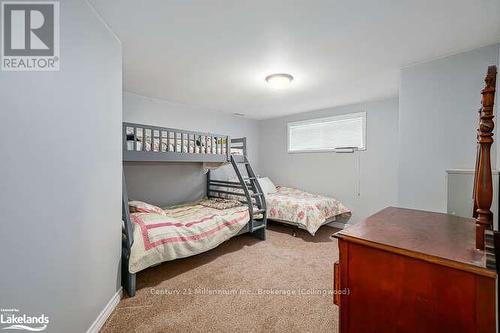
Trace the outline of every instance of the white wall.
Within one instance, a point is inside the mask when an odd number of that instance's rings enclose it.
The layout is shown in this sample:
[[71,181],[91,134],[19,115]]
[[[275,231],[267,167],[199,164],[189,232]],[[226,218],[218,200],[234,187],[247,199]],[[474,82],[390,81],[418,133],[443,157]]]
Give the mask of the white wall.
[[[233,137],[247,137],[247,143],[249,159],[255,172],[258,170],[258,142],[259,130],[258,121],[230,115],[203,110],[162,100],[150,98],[131,93],[125,93],[123,115],[124,121],[167,127],[229,135]],[[161,206],[165,206],[197,200],[206,194],[206,179],[200,164],[162,164],[146,166],[136,163],[125,166],[125,174],[127,181],[127,190],[131,199],[143,200]],[[236,176],[231,166],[213,171],[214,178],[226,178]]]
[[[499,64],[499,45],[497,44],[406,68],[401,71],[399,106],[399,174],[398,178],[399,194],[399,205],[405,207],[446,212],[446,169],[463,168],[474,168],[476,149],[476,131],[478,124],[478,110],[480,106],[480,91],[484,85],[483,81],[488,65]],[[496,166],[496,144],[492,150],[492,165]]]
[[[395,205],[397,198],[397,175],[398,101],[396,98],[303,113],[281,118],[260,121],[259,166],[260,174],[271,178],[275,184],[296,187],[312,192],[332,196],[342,201],[353,213],[350,223],[354,223],[389,205]],[[324,153],[310,153],[288,154],[286,144],[287,122],[358,112],[367,111],[367,150],[352,154]],[[359,156],[360,165],[359,174],[356,168],[356,160]],[[360,191],[359,197],[357,192],[358,186]]]
[[60,1],[61,35],[61,70],[57,72],[0,72],[0,123],[2,129],[0,175],[0,209],[2,216],[0,226],[0,260],[2,267],[0,282],[0,308],[15,308],[28,315],[46,314],[50,320],[48,332],[85,332],[117,290],[119,283],[121,212],[121,107],[122,100],[121,46],[84,1]]

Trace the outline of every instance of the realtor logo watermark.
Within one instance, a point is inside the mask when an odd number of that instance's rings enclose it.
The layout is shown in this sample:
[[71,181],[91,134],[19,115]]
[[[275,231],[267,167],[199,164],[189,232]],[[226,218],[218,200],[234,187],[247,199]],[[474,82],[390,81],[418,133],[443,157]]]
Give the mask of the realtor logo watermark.
[[20,330],[33,331],[37,332],[46,330],[48,326],[49,322],[49,317],[44,314],[33,315],[29,315],[21,313],[18,309],[0,309],[0,328],[3,330]]
[[18,1],[1,1],[2,37],[1,70],[6,71],[58,71],[60,62],[59,37],[59,1],[42,1],[38,2]]

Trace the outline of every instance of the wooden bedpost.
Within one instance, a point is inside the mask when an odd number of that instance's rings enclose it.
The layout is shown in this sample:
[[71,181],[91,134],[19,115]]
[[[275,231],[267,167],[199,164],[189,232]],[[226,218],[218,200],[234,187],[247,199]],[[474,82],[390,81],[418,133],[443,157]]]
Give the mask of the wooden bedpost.
[[493,191],[490,152],[493,141],[493,131],[494,127],[493,116],[493,111],[497,70],[495,66],[489,66],[485,81],[485,86],[481,92],[482,96],[482,107],[480,111],[480,118],[478,132],[478,159],[476,169],[474,193],[475,196],[474,201],[476,209],[476,249],[485,250],[485,230],[492,230],[493,220],[493,215],[490,210],[492,202]]

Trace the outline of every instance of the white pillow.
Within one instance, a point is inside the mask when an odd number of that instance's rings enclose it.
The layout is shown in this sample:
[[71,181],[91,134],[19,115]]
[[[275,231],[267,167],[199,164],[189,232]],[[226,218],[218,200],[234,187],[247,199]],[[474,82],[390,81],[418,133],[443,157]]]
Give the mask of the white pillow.
[[259,185],[260,185],[264,194],[274,193],[278,192],[277,191],[276,187],[268,177],[264,177],[262,178],[258,178]]

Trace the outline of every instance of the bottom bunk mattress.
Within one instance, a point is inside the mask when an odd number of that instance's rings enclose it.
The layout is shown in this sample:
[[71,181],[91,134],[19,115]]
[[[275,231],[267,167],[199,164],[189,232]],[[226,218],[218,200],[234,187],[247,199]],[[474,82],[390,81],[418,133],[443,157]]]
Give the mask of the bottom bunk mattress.
[[131,220],[134,225],[134,240],[129,261],[129,272],[134,273],[162,262],[195,255],[213,249],[223,242],[237,234],[249,221],[249,213],[247,205],[225,209],[210,208],[196,203],[169,208],[164,210],[165,214],[140,212],[131,214]]
[[350,214],[350,210],[345,207],[341,202],[333,198],[310,193],[293,188],[278,186],[276,192],[266,194],[266,200],[268,215],[268,219],[280,221],[288,222],[308,231],[313,236],[320,226],[331,221],[335,217],[346,214]]

